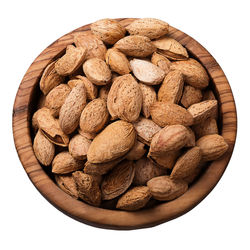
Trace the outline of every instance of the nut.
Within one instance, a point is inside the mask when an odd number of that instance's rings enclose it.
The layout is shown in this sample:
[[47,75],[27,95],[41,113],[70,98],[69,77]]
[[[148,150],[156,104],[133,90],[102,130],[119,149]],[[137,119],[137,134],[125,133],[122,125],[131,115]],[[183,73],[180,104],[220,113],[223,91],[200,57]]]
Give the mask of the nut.
[[76,199],[78,199],[78,192],[76,186],[76,184],[72,176],[72,174],[68,174],[66,175],[55,175],[55,180],[57,184],[63,191],[71,196]]
[[184,87],[183,94],[181,100],[181,104],[186,108],[187,108],[193,104],[198,103],[202,100],[202,93],[200,89],[192,87],[193,86],[187,85],[185,86]]

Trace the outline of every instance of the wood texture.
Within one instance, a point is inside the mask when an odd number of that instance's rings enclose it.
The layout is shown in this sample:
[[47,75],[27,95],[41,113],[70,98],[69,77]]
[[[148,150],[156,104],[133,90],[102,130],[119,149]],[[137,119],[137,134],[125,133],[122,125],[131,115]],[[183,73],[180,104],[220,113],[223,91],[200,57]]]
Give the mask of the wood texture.
[[[81,222],[99,227],[118,229],[131,229],[142,228],[156,225],[168,221],[186,213],[195,206],[210,193],[220,179],[227,166],[232,153],[236,137],[237,123],[236,110],[233,96],[227,79],[219,65],[206,49],[202,47],[199,43],[184,33],[170,26],[170,36],[177,40],[186,47],[191,55],[202,63],[207,70],[210,76],[213,89],[219,102],[220,114],[219,128],[222,135],[230,146],[228,152],[219,160],[213,162],[206,170],[196,183],[194,183],[184,195],[175,200],[155,206],[155,207],[135,212],[116,211],[93,207],[82,202],[74,199],[59,189],[49,176],[45,172],[40,165],[35,156],[32,148],[31,133],[31,125],[30,118],[35,109],[34,104],[38,94],[38,84],[44,68],[55,58],[61,55],[64,51],[66,46],[73,42],[73,34],[80,31],[89,33],[90,25],[86,25],[69,33],[55,41],[40,54],[31,65],[23,78],[18,90],[14,104],[13,115],[13,129],[15,144],[20,160],[28,176],[35,186],[46,199],[57,208],[64,213]],[[135,19],[117,19],[121,24],[125,26]]]

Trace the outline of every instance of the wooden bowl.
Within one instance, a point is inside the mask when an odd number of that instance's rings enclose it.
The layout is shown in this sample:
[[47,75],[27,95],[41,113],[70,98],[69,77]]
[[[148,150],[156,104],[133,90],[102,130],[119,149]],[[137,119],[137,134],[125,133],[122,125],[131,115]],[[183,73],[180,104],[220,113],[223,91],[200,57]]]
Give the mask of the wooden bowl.
[[[30,179],[42,195],[59,210],[73,218],[84,223],[104,228],[121,229],[133,229],[149,227],[168,221],[182,215],[190,210],[205,198],[215,186],[220,179],[228,164],[235,144],[237,125],[236,109],[230,86],[221,68],[209,52],[196,41],[184,33],[170,26],[170,36],[177,40],[186,47],[190,54],[195,58],[200,61],[207,70],[210,77],[212,86],[218,100],[220,109],[219,126],[221,134],[225,139],[229,145],[229,149],[225,155],[218,160],[212,162],[201,176],[188,190],[185,194],[175,200],[157,205],[155,207],[134,212],[118,211],[94,207],[72,198],[61,190],[57,186],[43,169],[37,160],[32,149],[31,129],[31,116],[35,108],[34,103],[36,103],[39,94],[39,80],[45,67],[55,58],[63,53],[67,45],[72,43],[74,33],[79,31],[86,32],[90,30],[90,25],[85,25],[65,35],[57,40],[44,50],[35,60],[31,65],[23,78],[18,90],[14,104],[13,115],[13,129],[15,145],[21,162]],[[117,19],[124,27],[135,19]]]

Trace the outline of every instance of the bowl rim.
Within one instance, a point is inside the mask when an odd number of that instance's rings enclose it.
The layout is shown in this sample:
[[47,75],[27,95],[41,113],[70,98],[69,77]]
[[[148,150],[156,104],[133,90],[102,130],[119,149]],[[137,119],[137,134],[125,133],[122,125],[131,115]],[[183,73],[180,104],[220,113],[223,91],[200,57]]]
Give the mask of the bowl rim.
[[[236,109],[233,95],[227,79],[224,73],[217,62],[207,50],[195,40],[186,34],[175,28],[170,26],[169,36],[177,40],[189,50],[201,63],[206,69],[213,83],[218,96],[221,115],[221,134],[229,144],[229,148],[225,155],[219,159],[211,163],[204,173],[188,190],[185,194],[172,201],[158,205],[152,208],[133,212],[110,210],[91,206],[81,201],[74,199],[60,189],[44,171],[34,155],[30,133],[30,119],[31,115],[30,106],[31,98],[44,69],[58,54],[62,53],[67,45],[73,43],[74,34],[78,32],[90,32],[90,24],[87,24],[61,37],[46,48],[33,62],[25,74],[18,89],[15,100],[13,111],[13,118],[12,122],[14,142],[20,160],[27,174],[31,181],[40,193],[54,206],[59,210],[69,216],[83,223],[97,227],[109,229],[136,229],[154,226],[173,219],[182,215],[189,211],[201,202],[211,191],[216,185],[225,171],[232,154],[235,143],[237,130],[237,120]],[[116,19],[121,25],[126,26],[137,18]]]

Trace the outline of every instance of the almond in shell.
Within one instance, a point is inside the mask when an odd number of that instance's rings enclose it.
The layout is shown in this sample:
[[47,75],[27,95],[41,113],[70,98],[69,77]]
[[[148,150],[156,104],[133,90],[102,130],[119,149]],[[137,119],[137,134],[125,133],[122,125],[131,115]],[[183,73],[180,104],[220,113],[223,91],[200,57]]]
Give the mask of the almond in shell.
[[181,72],[176,70],[172,70],[174,71],[169,72],[165,78],[158,92],[158,100],[162,102],[168,102],[175,103],[177,104],[181,98],[184,84],[184,81],[183,76]]
[[151,86],[146,85],[142,83],[139,83],[139,86],[141,90],[142,94],[142,112],[145,117],[148,118],[150,117],[150,114],[149,109],[151,105],[155,102],[156,102],[156,93],[153,87]]
[[102,60],[98,58],[90,58],[92,59],[88,59],[83,65],[83,70],[86,76],[90,81],[96,85],[105,85],[109,83],[111,79],[111,72],[107,64]]
[[133,162],[131,161],[127,161],[125,160],[118,165],[114,168],[105,176],[101,186],[102,195],[102,199],[105,200],[109,200],[114,198],[120,195],[126,191],[128,189],[132,182],[134,177],[134,171],[135,173]]
[[59,116],[59,120],[60,126],[63,131],[65,134],[69,134],[73,132],[77,127],[79,125],[79,121],[82,111],[86,104],[86,91],[83,83],[78,83],[77,86],[72,89],[70,93],[67,97],[65,101],[60,110]]
[[57,184],[63,191],[71,196],[76,199],[78,199],[78,192],[76,186],[76,184],[72,176],[72,174],[68,174],[66,175],[55,175],[55,180]]
[[133,125],[130,123],[121,120],[112,123],[106,127],[103,131],[96,136],[92,142],[88,151],[87,158],[90,163],[99,163],[108,162],[116,159],[126,154],[133,146],[136,138],[136,134]]
[[164,56],[156,52],[154,52],[151,58],[151,62],[155,65],[162,69],[164,71],[166,75],[168,74],[170,70],[170,66],[171,62]]
[[185,126],[189,126],[193,124],[193,118],[191,114],[189,111],[179,105],[168,102],[154,102],[150,107],[150,113],[153,121],[160,126],[163,127],[170,125],[180,124]]
[[138,210],[142,208],[147,204],[151,197],[151,194],[148,187],[146,186],[141,186],[139,187],[135,187],[131,189],[121,196],[117,203],[116,208],[129,211],[133,211]]
[[106,102],[102,99],[101,98],[97,98],[88,103],[84,109],[83,110],[80,119],[80,127],[83,132],[92,133],[98,133],[105,125],[108,121],[109,115],[107,108]]
[[146,57],[150,55],[157,50],[156,49],[156,48],[148,37],[137,35],[129,35],[131,36],[127,36],[119,40],[114,46],[116,48],[125,54],[129,56],[138,57]]
[[169,30],[169,24],[165,22],[158,19],[152,18],[142,18],[132,22],[131,24],[126,27],[126,29],[129,33],[131,35],[140,35],[148,37],[151,39],[155,39],[167,34]]
[[208,118],[203,122],[196,125],[192,126],[193,131],[194,129],[195,134],[198,139],[203,136],[213,134],[218,134],[218,128],[216,120],[213,118]]
[[33,149],[36,157],[40,163],[46,166],[49,166],[51,163],[54,157],[55,152],[55,148],[54,144],[49,141],[41,132],[39,129],[34,139],[33,145]]
[[76,47],[72,45],[68,45],[66,49],[66,54],[56,61],[55,65],[55,69],[58,74],[63,76],[67,76],[73,74],[82,64],[85,59],[86,53],[87,53],[87,49],[83,47],[80,47],[76,48]]
[[124,27],[117,21],[112,19],[101,19],[91,24],[91,30],[94,35],[95,35],[104,42],[108,44],[113,44],[125,36],[126,31]]
[[110,87],[112,86],[109,85],[104,85],[106,86],[102,86],[99,91],[99,98],[103,99],[103,100],[107,101],[109,90],[110,92]]
[[126,159],[129,160],[138,160],[146,153],[145,144],[141,143],[140,141],[136,141],[134,145],[131,150],[130,150],[126,156]]
[[142,82],[148,85],[156,85],[160,83],[161,83],[165,76],[165,72],[160,68],[150,62],[146,60],[136,59],[134,59],[130,61],[131,68],[136,78]]
[[142,104],[142,94],[140,88],[138,84],[131,74],[127,74],[117,78],[112,85],[108,95],[107,104],[108,110],[111,115],[113,119],[118,118],[127,121],[132,122],[137,120],[139,116],[141,110]]
[[181,100],[181,104],[186,108],[187,108],[193,104],[198,103],[202,100],[202,94],[201,90],[192,86],[188,85],[184,86],[183,94]]

